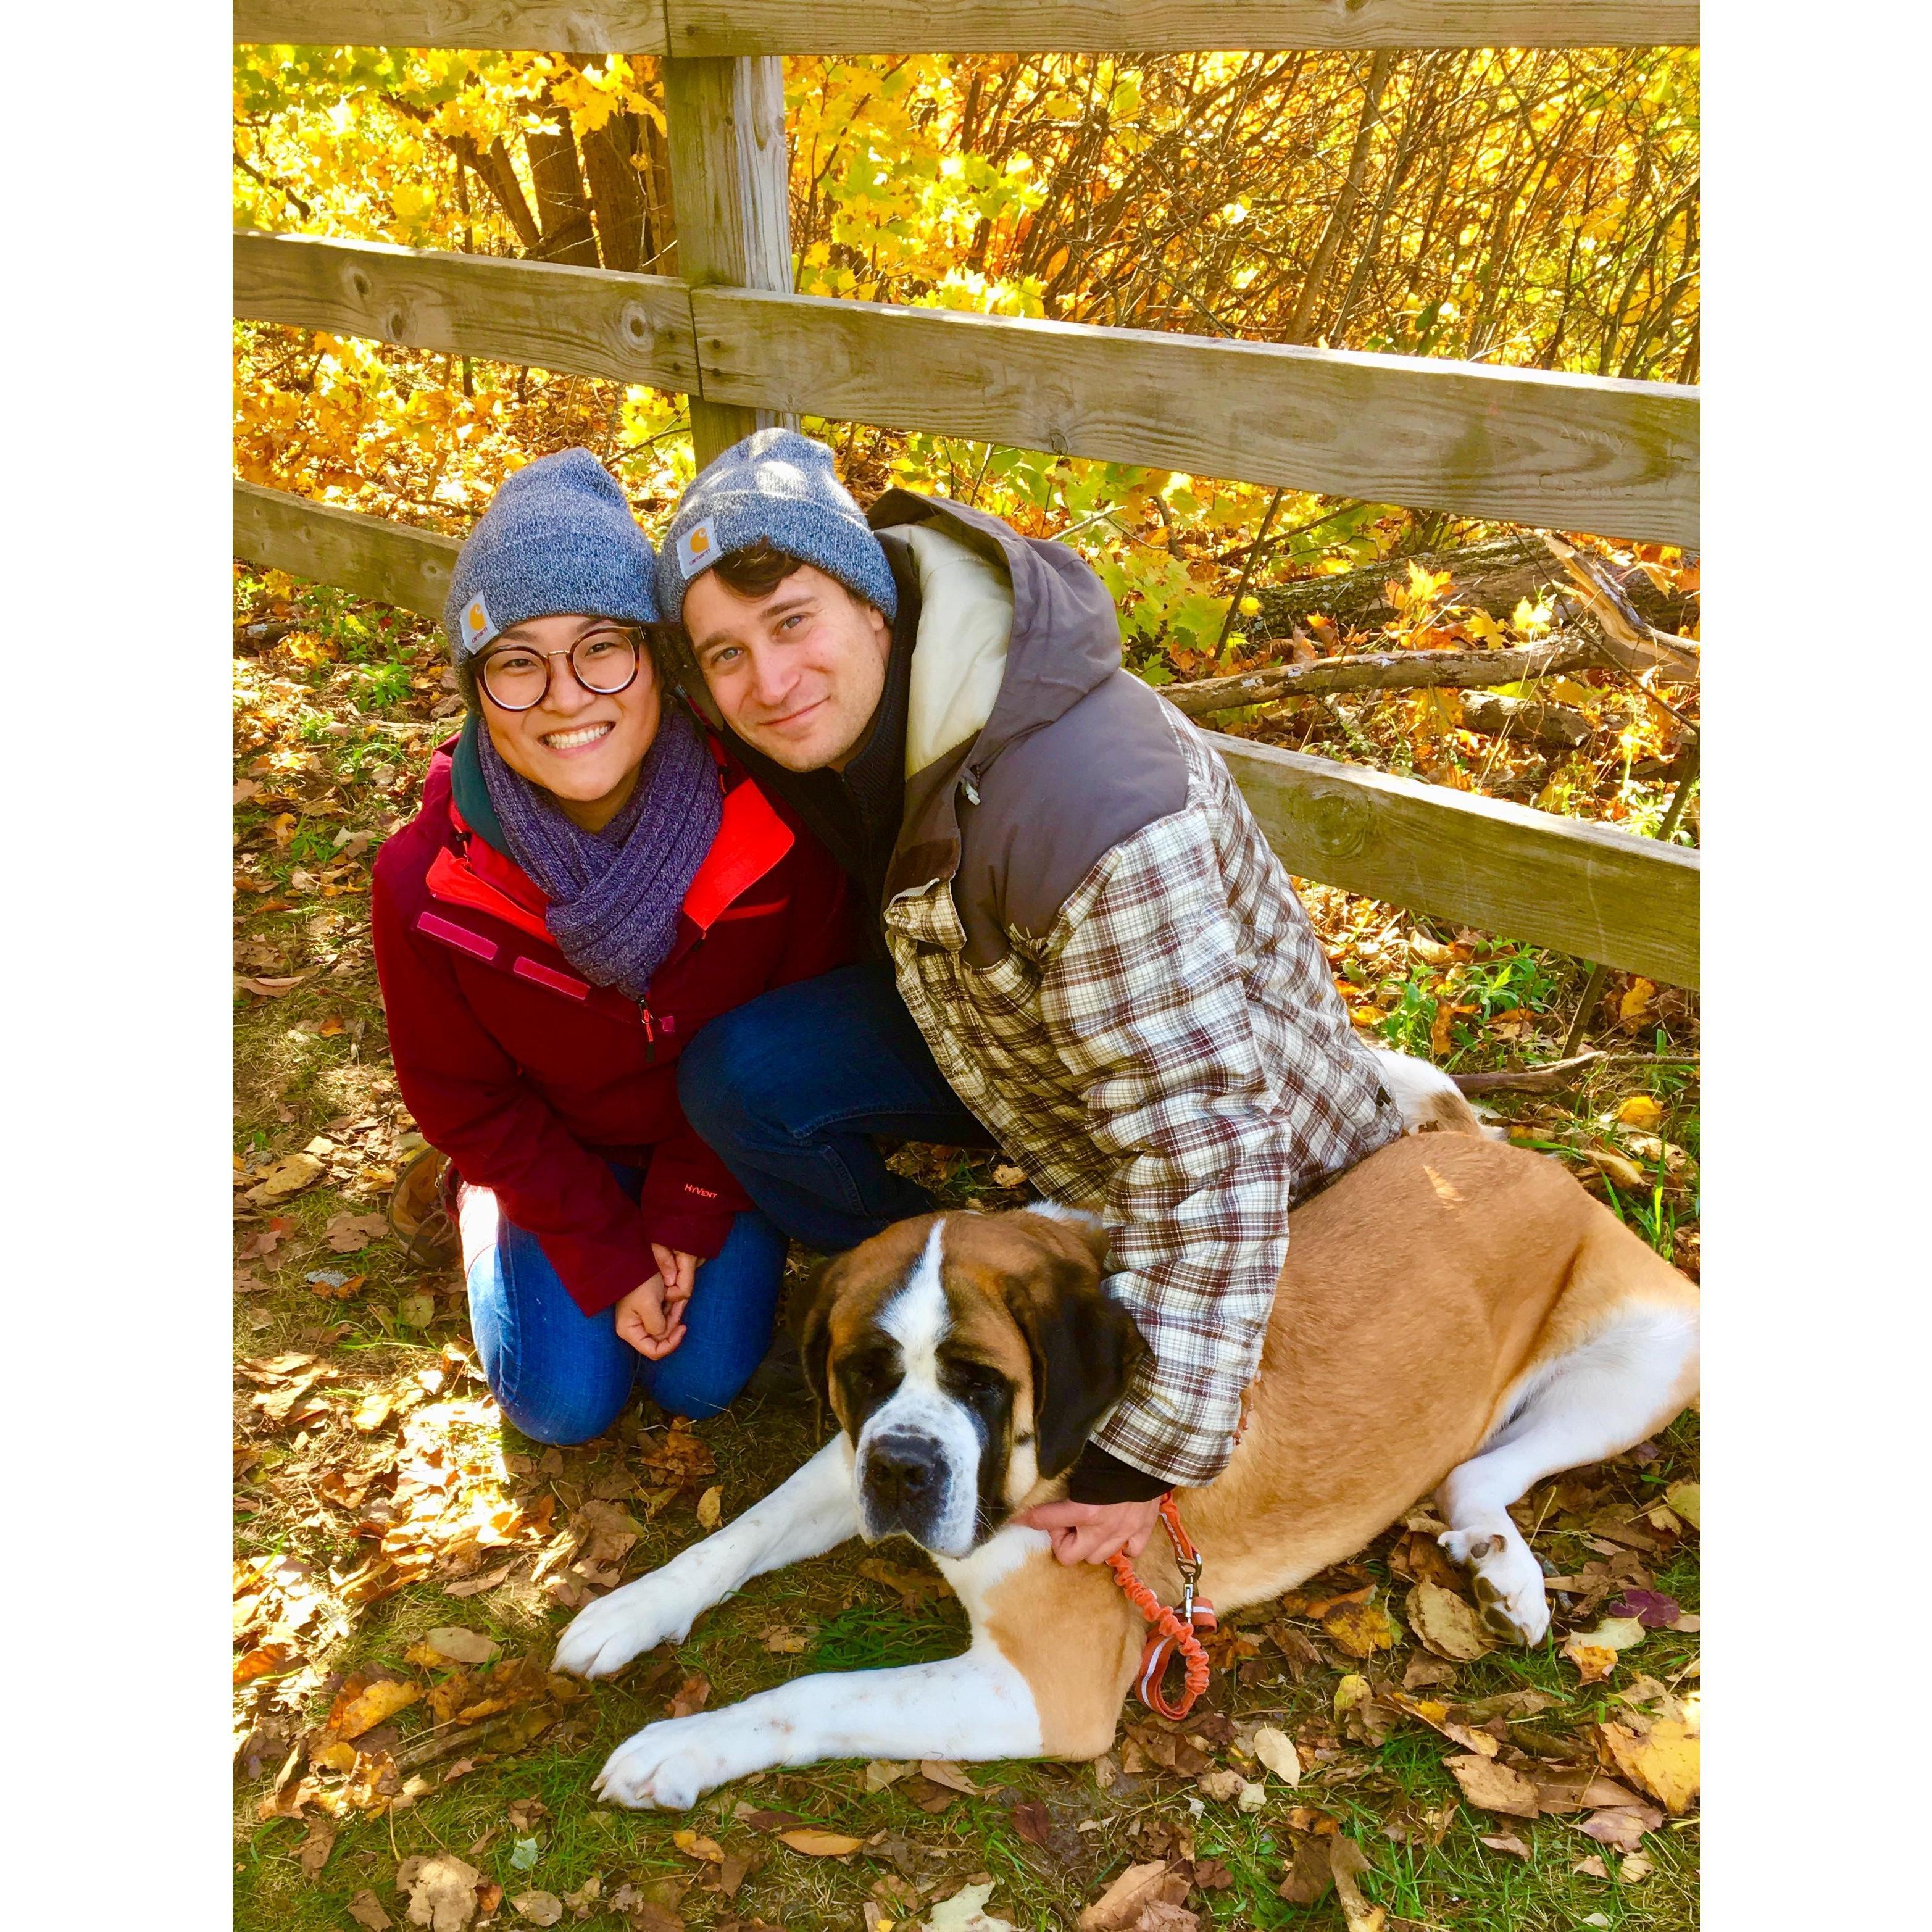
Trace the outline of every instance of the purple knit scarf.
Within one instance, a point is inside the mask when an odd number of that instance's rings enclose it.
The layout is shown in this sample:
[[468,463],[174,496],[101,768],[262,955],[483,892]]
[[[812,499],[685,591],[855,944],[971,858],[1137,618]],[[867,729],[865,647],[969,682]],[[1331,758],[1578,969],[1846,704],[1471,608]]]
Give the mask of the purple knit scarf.
[[576,826],[548,793],[510,769],[497,753],[486,729],[477,733],[477,750],[488,790],[513,858],[549,900],[545,924],[564,956],[593,984],[615,986],[634,1000],[644,1001],[650,980],[672,949],[683,897],[717,833],[722,816],[722,789],[717,769],[699,730],[680,704],[665,703],[658,728],[626,804],[601,832],[592,834]]

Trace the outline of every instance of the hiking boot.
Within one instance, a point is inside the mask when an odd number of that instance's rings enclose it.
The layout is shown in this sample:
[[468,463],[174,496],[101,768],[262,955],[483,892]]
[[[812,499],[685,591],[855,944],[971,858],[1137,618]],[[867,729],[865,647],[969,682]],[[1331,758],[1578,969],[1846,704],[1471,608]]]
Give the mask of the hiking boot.
[[387,1214],[391,1230],[403,1244],[405,1265],[425,1271],[445,1270],[460,1260],[460,1248],[453,1201],[454,1174],[444,1155],[426,1144],[403,1167],[393,1190]]

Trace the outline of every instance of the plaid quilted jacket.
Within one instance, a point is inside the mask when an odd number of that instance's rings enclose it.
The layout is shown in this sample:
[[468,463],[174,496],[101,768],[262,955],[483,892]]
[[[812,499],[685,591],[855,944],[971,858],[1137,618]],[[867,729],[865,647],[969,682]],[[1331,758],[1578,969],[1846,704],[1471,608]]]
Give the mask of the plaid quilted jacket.
[[1174,1485],[1203,1484],[1228,1462],[1244,1390],[1256,1371],[1296,1199],[1399,1134],[1401,1121],[1351,1026],[1306,915],[1220,758],[1198,728],[1121,668],[1118,621],[1105,586],[1070,548],[1023,538],[986,514],[894,490],[871,512],[900,586],[900,626],[916,625],[908,730],[906,806],[881,912],[900,992],[951,1085],[1043,1194],[1102,1216],[1118,1269],[1108,1285],[1150,1344],[1132,1384],[1093,1439],[1122,1461]]

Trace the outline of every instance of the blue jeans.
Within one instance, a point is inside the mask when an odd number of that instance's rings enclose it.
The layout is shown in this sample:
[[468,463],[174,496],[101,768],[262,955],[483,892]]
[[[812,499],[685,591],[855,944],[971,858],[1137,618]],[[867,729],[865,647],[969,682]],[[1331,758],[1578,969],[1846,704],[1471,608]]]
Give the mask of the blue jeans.
[[930,1211],[934,1204],[926,1189],[889,1171],[873,1136],[982,1148],[997,1143],[949,1087],[896,991],[888,967],[854,964],[771,992],[714,1019],[692,1037],[679,1060],[679,1096],[687,1118],[772,1222],[794,1238],[824,1253],[840,1252],[903,1218]]
[[[659,1362],[645,1359],[617,1336],[610,1310],[587,1317],[577,1307],[533,1235],[497,1216],[490,1239],[490,1204],[466,1190],[463,1215],[471,1322],[482,1366],[506,1418],[535,1441],[564,1446],[599,1436],[616,1421],[637,1386],[670,1413],[700,1420],[722,1412],[763,1360],[772,1340],[786,1252],[785,1237],[755,1209],[737,1216],[718,1255],[699,1265],[686,1312],[687,1334],[676,1350]],[[634,1200],[642,1185],[640,1171],[612,1162],[612,1172]]]

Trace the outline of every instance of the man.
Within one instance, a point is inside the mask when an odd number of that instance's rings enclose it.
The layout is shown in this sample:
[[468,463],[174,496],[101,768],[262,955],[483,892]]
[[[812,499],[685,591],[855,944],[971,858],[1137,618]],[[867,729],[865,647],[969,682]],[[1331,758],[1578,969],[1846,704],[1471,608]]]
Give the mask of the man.
[[759,773],[819,832],[878,916],[897,1000],[881,967],[852,968],[766,995],[712,1024],[686,1049],[680,1089],[688,1117],[766,1212],[802,1240],[842,1248],[928,1203],[884,1168],[871,1135],[1000,1145],[1045,1196],[1100,1214],[1120,1269],[1108,1284],[1150,1346],[1126,1395],[1096,1430],[1071,1472],[1068,1500],[1034,1513],[1066,1562],[1139,1553],[1167,1488],[1208,1482],[1228,1461],[1285,1256],[1291,1204],[1400,1132],[1402,1123],[1336,995],[1322,947],[1222,760],[1192,725],[1122,668],[1118,618],[1103,585],[1078,554],[963,506],[890,489],[866,517],[836,478],[829,450],[793,431],[765,430],[726,451],[696,479],[673,517],[659,554],[660,601],[668,620],[681,617],[706,697]]

